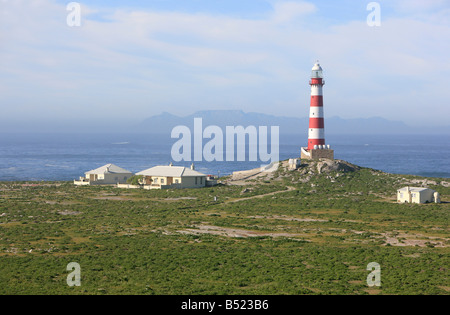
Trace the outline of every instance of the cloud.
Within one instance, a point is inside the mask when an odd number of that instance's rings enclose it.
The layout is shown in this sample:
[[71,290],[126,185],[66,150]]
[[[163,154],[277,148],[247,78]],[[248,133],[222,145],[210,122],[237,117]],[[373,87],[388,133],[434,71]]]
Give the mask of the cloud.
[[273,21],[276,23],[290,22],[296,18],[316,12],[317,8],[314,4],[306,2],[297,2],[291,1],[285,2],[279,1],[274,4],[274,10]]
[[[447,89],[450,66],[448,54],[450,44],[443,39],[450,37],[450,26],[437,22],[418,20],[413,17],[383,17],[381,27],[368,27],[364,10],[360,20],[348,20],[319,28],[308,22],[320,17],[320,7],[308,2],[280,1],[273,2],[273,10],[257,18],[244,18],[218,14],[114,8],[103,9],[89,5],[82,6],[82,26],[71,28],[66,25],[67,10],[64,5],[51,0],[3,0],[0,38],[4,44],[0,49],[0,62],[2,67],[0,104],[15,104],[2,114],[12,118],[22,117],[26,113],[32,117],[71,117],[82,120],[84,116],[120,119],[156,114],[164,110],[179,114],[189,114],[196,110],[211,108],[230,108],[278,114],[283,111],[293,113],[297,116],[305,116],[309,113],[301,107],[308,103],[308,78],[310,69],[316,59],[321,60],[326,75],[327,115],[337,115],[345,117],[365,117],[373,115],[410,121],[436,121],[435,114],[418,114],[426,102],[430,111],[439,110],[442,117],[450,115],[449,109],[443,108],[441,99],[450,99]],[[404,111],[404,104],[408,104],[410,110]],[[434,92],[442,88],[441,94]]]
[[397,8],[403,11],[408,12],[420,11],[427,10],[431,10],[440,9],[444,6],[448,6],[448,0],[425,0],[427,1],[419,0],[397,0],[395,6],[396,4]]

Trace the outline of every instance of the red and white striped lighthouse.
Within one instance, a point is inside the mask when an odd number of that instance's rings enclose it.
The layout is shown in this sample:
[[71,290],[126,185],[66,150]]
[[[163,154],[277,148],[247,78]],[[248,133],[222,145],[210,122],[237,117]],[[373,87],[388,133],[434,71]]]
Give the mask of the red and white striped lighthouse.
[[311,79],[310,81],[311,91],[310,112],[309,119],[308,142],[308,146],[301,149],[301,157],[307,159],[318,159],[323,158],[330,159],[334,159],[334,150],[330,149],[330,145],[325,145],[324,121],[323,100],[323,95],[322,90],[325,83],[323,77],[323,71],[318,61],[312,69]]
[[323,101],[323,97],[322,88],[325,83],[323,79],[323,71],[319,63],[317,62],[312,69],[312,73],[310,82],[311,88],[310,114],[309,119],[308,146],[308,150],[316,148],[316,149],[320,146],[325,146],[324,122]]

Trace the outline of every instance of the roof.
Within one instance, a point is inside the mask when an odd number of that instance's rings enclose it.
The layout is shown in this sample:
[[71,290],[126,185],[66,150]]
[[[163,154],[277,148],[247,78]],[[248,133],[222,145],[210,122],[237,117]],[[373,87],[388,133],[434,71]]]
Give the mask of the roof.
[[315,71],[322,71],[322,69],[319,63],[317,62],[316,62],[313,67],[312,70]]
[[109,164],[105,165],[96,169],[87,172],[84,174],[133,174],[132,172],[119,167],[116,165],[112,164]]
[[413,192],[420,192],[428,190],[432,190],[432,189],[421,187],[404,187],[398,190],[402,191],[405,190],[405,191],[409,188],[410,191]]
[[189,168],[178,166],[156,166],[137,173],[136,175],[152,176],[175,177],[179,177],[200,176],[206,176],[206,175],[197,171],[193,170]]

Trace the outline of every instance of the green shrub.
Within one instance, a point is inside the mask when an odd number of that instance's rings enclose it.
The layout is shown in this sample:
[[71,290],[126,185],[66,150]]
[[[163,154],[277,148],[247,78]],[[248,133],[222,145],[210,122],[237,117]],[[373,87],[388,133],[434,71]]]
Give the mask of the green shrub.
[[127,180],[128,185],[129,184],[134,185],[139,185],[140,183],[140,181],[143,177],[143,175],[135,175],[131,177]]

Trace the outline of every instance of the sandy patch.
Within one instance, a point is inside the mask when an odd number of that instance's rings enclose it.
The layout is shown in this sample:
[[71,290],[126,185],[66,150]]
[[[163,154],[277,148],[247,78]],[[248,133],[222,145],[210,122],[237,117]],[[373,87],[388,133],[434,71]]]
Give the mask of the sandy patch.
[[382,291],[379,289],[365,289],[362,291],[364,291],[371,295],[377,295],[381,293]]
[[94,197],[91,199],[102,200],[108,200],[125,201],[130,201],[134,200],[133,198],[129,198],[121,196],[104,196],[102,197]]
[[46,200],[45,202],[46,204],[55,205],[57,204],[62,205],[71,205],[76,204],[79,202],[73,201],[60,201],[62,202],[56,201],[50,201]]
[[186,234],[192,234],[196,235],[201,234],[207,234],[218,235],[228,237],[244,238],[253,237],[261,237],[265,236],[274,237],[301,237],[305,235],[289,233],[276,233],[268,232],[254,231],[242,229],[228,228],[216,226],[208,225],[200,225],[193,229],[188,229],[176,231],[179,233]]
[[448,286],[439,286],[437,287],[445,291],[450,292],[450,287]]
[[66,210],[62,211],[57,212],[62,215],[77,215],[82,214],[82,212],[74,211],[73,211]]
[[386,238],[386,242],[385,245],[398,246],[414,246],[425,247],[429,246],[440,247],[449,247],[448,243],[449,239],[446,239],[434,237],[427,237],[427,239],[419,239],[426,236],[416,234],[418,235],[403,234],[399,234],[395,236],[390,235],[387,233],[383,233],[382,236]]
[[277,219],[289,221],[308,222],[328,222],[328,220],[321,219],[305,218],[300,218],[285,216],[250,216],[247,218],[264,219]]

